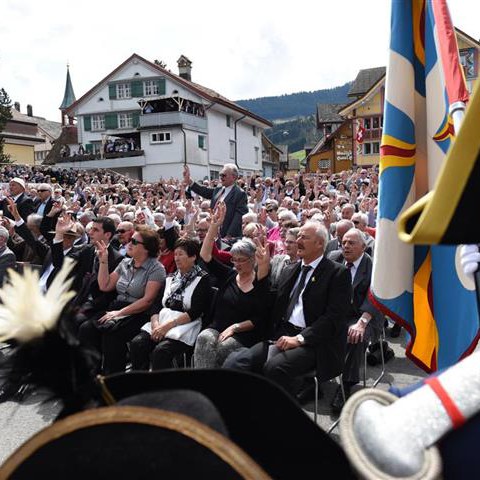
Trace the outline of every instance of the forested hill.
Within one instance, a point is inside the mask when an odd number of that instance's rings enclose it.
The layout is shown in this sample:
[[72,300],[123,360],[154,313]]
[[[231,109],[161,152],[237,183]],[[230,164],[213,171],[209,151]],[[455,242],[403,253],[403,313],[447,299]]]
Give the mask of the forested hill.
[[284,120],[313,115],[316,113],[316,105],[328,103],[348,103],[352,100],[346,96],[351,86],[351,82],[349,82],[337,87],[309,92],[302,92],[291,94],[285,94],[280,96],[264,97],[254,99],[240,100],[234,102],[250,111],[270,120]]

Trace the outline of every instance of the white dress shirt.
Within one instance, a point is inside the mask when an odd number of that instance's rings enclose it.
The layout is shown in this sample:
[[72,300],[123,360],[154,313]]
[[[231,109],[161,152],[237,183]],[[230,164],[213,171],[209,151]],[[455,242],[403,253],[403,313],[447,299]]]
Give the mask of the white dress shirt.
[[[323,255],[318,258],[309,264],[305,264],[303,260],[301,265],[302,267],[307,265],[311,267],[311,268],[307,274],[305,282],[304,287],[301,292],[298,300],[294,308],[290,317],[287,321],[298,327],[305,328],[306,326],[303,310],[303,300],[302,296],[306,287],[312,278],[313,273],[316,268],[319,264],[323,258]],[[292,295],[300,281],[301,275],[300,273],[292,289],[290,296]]]

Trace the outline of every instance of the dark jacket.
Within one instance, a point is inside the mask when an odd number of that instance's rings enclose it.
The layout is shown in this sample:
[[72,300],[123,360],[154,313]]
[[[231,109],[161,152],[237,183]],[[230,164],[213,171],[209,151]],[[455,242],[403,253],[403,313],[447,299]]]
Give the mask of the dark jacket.
[[[306,327],[301,333],[305,340],[305,345],[315,348],[317,355],[317,368],[322,368],[322,375],[326,377],[332,377],[340,373],[343,369],[345,354],[347,327],[346,318],[352,295],[351,278],[347,268],[324,257],[321,261],[310,278],[302,294],[304,316]],[[301,262],[285,267],[276,295],[273,311],[273,339],[278,338],[283,323],[289,320],[285,318],[290,298],[290,294],[301,271]]]
[[[222,238],[229,236],[234,238],[238,238],[242,236],[242,216],[248,212],[247,201],[247,194],[235,184],[224,200],[226,207],[226,214],[220,232]],[[190,189],[194,192],[203,197],[211,200],[210,207],[213,209],[218,200],[220,193],[223,188],[222,186],[214,188],[205,187],[194,182]]]
[[[20,215],[25,222],[29,215],[35,211],[34,203],[32,199],[23,192],[18,198],[15,203],[16,203],[17,209]],[[13,216],[8,209],[8,204],[7,199],[3,199],[1,204],[2,206],[4,216],[9,218],[13,220]]]

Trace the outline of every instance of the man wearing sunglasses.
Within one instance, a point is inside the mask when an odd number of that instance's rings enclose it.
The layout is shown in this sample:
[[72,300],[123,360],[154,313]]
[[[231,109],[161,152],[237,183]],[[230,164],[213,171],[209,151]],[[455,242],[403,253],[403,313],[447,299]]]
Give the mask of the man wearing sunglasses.
[[116,242],[112,241],[113,246],[117,249],[120,254],[124,257],[126,256],[127,246],[135,231],[133,223],[128,221],[124,221],[119,224],[116,231],[116,236],[115,238]]
[[213,210],[219,201],[223,201],[226,206],[226,213],[225,218],[220,230],[221,237],[227,239],[234,239],[242,236],[242,216],[248,212],[247,201],[247,195],[236,183],[238,176],[238,168],[233,164],[225,164],[219,175],[221,184],[214,188],[209,188],[199,184],[191,179],[189,167],[185,164],[183,175],[185,185],[192,191],[205,198],[210,199],[210,208]]

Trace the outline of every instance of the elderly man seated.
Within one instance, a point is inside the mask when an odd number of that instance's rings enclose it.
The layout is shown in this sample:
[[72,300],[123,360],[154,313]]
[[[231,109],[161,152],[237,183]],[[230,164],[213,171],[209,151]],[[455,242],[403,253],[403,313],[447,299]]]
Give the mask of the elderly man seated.
[[[383,316],[371,303],[368,296],[372,272],[372,259],[365,251],[366,246],[364,236],[360,230],[352,228],[343,235],[341,251],[332,252],[328,258],[346,266],[350,274],[353,291],[347,314],[348,322],[347,349],[343,374],[343,379],[346,397],[350,395],[351,387],[359,382],[359,373],[366,343],[373,337],[378,337],[383,325]],[[343,406],[343,399],[339,388],[331,404],[333,412],[338,414]]]

